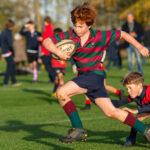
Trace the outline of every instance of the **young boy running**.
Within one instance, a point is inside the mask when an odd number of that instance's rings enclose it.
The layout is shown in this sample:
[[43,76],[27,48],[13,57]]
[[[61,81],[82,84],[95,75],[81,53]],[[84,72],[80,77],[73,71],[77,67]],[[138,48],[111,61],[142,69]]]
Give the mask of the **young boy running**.
[[[138,109],[136,110],[131,109],[126,107],[122,109],[130,113],[135,114],[136,114],[136,118],[142,121],[147,118],[150,117],[150,86],[148,85],[144,85],[144,78],[141,73],[137,72],[132,72],[128,74],[127,74],[122,81],[123,85],[127,88],[129,94],[128,98],[119,101],[117,100],[112,100],[112,103],[117,107],[124,105],[131,102],[135,102],[138,106]],[[131,128],[131,130],[130,134],[126,139],[126,144],[125,142],[124,146],[131,146],[135,145],[136,141],[136,136],[137,130],[136,130],[133,128]]]
[[134,128],[138,131],[142,133],[147,139],[150,143],[150,128],[138,120],[131,114],[123,110],[114,107],[105,89],[104,84],[104,72],[100,66],[100,62],[102,54],[106,47],[114,41],[118,40],[120,37],[124,39],[128,42],[135,46],[138,50],[141,55],[145,56],[149,56],[148,49],[144,47],[128,34],[122,31],[117,30],[107,31],[94,30],[91,26],[93,25],[96,14],[95,10],[90,6],[86,4],[77,7],[71,12],[71,16],[73,24],[73,30],[70,30],[67,32],[60,33],[59,35],[48,38],[43,41],[43,45],[50,51],[57,55],[62,59],[66,60],[71,57],[56,48],[55,44],[60,41],[64,39],[69,39],[73,40],[76,44],[76,53],[72,56],[77,66],[78,71],[80,76],[76,77],[71,81],[68,82],[59,88],[56,93],[59,101],[64,110],[68,116],[71,122],[72,126],[71,130],[69,130],[68,135],[60,138],[60,142],[71,142],[86,139],[87,134],[85,129],[83,127],[75,105],[71,99],[71,97],[80,94],[85,94],[104,112],[106,116],[116,119]]

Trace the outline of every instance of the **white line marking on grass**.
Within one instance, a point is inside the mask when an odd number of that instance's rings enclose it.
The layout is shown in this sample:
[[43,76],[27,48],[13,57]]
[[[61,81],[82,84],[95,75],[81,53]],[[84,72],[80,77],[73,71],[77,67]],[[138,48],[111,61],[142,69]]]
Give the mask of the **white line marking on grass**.
[[4,90],[5,92],[5,90],[9,91],[7,90],[11,91],[9,90],[14,91],[19,89],[20,90],[51,90],[52,88],[53,87],[45,88],[39,87],[31,88],[27,88],[13,87],[8,87],[6,88],[2,88],[0,89],[1,91]]
[[[64,120],[53,121],[45,122],[41,123],[43,122],[35,124],[33,123],[27,124],[23,124],[19,125],[21,124],[17,124],[6,126],[8,125],[0,126],[0,129],[15,128],[30,126],[35,126],[48,125],[60,123],[69,122],[71,121],[68,119]],[[105,116],[99,116],[101,117],[96,117],[92,118],[94,117],[90,118],[83,118],[80,120],[84,121],[99,120],[108,118]]]

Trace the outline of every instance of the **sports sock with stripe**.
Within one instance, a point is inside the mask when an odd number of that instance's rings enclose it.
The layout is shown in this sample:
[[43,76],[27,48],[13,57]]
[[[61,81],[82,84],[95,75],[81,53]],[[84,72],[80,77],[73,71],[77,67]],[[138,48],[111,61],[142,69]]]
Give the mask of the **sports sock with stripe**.
[[137,117],[135,117],[130,113],[129,112],[124,122],[126,124],[132,127],[141,133],[144,134],[144,133],[146,129],[146,125],[137,119],[135,118]]
[[73,128],[83,129],[82,123],[79,116],[77,111],[76,108],[75,103],[74,105],[73,101],[70,100],[70,101],[63,106],[64,111],[65,111],[69,118],[71,122]]
[[86,101],[86,104],[90,105],[91,103],[90,99],[86,99],[85,103]]

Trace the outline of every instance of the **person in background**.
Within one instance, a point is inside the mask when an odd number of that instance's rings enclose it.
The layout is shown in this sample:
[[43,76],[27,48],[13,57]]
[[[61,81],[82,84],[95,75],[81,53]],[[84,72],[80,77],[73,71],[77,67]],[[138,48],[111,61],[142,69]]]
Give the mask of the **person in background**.
[[[134,19],[134,14],[130,12],[127,15],[127,21],[123,24],[122,29],[122,31],[124,31],[128,33],[139,42],[141,43],[143,38],[143,30],[141,24],[137,23]],[[134,54],[136,59],[138,71],[142,73],[143,73],[143,69],[140,57],[140,55],[135,47],[127,42],[125,42],[124,45],[127,51],[128,60],[128,64],[129,70],[131,73],[133,70],[133,63],[132,54]]]
[[107,47],[107,50],[108,62],[106,66],[106,69],[109,70],[111,68],[116,67],[120,68],[119,64],[119,60],[118,56],[119,46],[118,47],[117,42],[118,41],[114,42],[110,45]]
[[[149,50],[150,52],[150,24],[148,24],[144,33],[144,39],[143,40],[144,46],[146,46]],[[146,57],[142,56],[142,60],[143,58],[142,63],[144,66],[146,63]]]
[[[66,65],[66,61],[64,60],[57,60],[53,58],[51,58],[52,62],[52,67],[54,68],[57,75],[56,77],[54,86],[53,91],[51,96],[54,97],[56,97],[56,92],[57,88],[62,86],[63,84],[64,86],[64,77]],[[58,28],[54,29],[54,34],[57,34],[63,32],[61,28]]]
[[26,48],[28,60],[30,67],[30,71],[33,75],[33,83],[37,83],[38,73],[37,67],[37,63],[38,57],[40,40],[38,39],[41,35],[40,32],[39,32],[35,30],[35,26],[34,22],[30,20],[31,21],[29,21],[21,28],[20,33],[21,35],[25,36],[26,40]]
[[[18,33],[17,32],[14,36],[14,40],[13,44],[14,52],[15,57],[14,57],[16,69],[16,72],[17,70],[19,74],[19,71],[23,70],[26,71],[26,67],[25,63],[27,60],[27,58],[25,50],[25,44],[20,34]],[[19,69],[19,65],[21,64],[22,65],[22,69]]]
[[41,44],[41,58],[46,70],[47,70],[49,78],[49,82],[50,82],[54,83],[56,75],[55,71],[52,67],[51,60],[51,53],[46,49],[45,48],[42,44],[43,40],[44,40],[50,36],[54,35],[53,34],[53,29],[51,21],[51,18],[48,16],[47,15],[44,19],[44,26],[45,26],[41,40],[42,41]]
[[4,57],[6,61],[7,64],[6,71],[5,75],[4,80],[3,86],[7,86],[10,83],[8,83],[9,81],[10,76],[11,78],[12,86],[19,86],[22,84],[16,81],[16,74],[15,65],[14,58],[13,41],[12,32],[14,25],[14,20],[13,22],[10,18],[10,20],[8,20],[6,24],[6,28],[2,31],[1,35],[1,39],[0,43],[2,50],[2,57]]
[[[111,100],[113,105],[116,107],[118,107],[122,106],[131,102],[135,102],[137,104],[138,108],[139,109],[131,109],[127,107],[121,108],[124,110],[132,114],[135,114],[138,120],[142,121],[147,118],[150,117],[150,85],[145,85],[144,82],[144,78],[142,74],[138,72],[132,72],[128,74],[122,79],[123,86],[124,85],[127,89],[129,94],[128,97],[121,100],[120,101],[116,100]],[[130,134],[131,135],[127,136],[126,141],[124,145],[124,146],[128,147],[130,146],[134,146],[136,142],[136,138],[137,130],[131,128]]]

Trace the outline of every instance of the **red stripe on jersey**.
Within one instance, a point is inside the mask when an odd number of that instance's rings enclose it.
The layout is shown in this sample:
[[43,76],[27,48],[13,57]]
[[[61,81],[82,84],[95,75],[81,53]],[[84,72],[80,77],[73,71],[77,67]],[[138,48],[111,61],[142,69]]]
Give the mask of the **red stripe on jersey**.
[[[102,50],[103,50],[104,47],[100,46],[102,47],[94,47],[94,49],[92,48],[85,48],[85,47],[81,49],[82,48],[78,48],[77,47],[76,52],[88,53],[99,52]],[[94,43],[93,42],[93,44],[94,44]]]
[[116,37],[115,41],[119,39],[121,35],[121,32],[118,30],[116,30]]
[[60,33],[59,34],[59,35],[63,41],[64,40],[66,39],[65,36],[64,32]]
[[105,48],[108,47],[109,43],[110,45],[111,35],[111,31],[106,31],[106,37],[107,35],[106,41]]
[[82,58],[84,57],[73,56],[74,60],[75,60],[81,63],[86,63],[94,61],[98,61],[99,60],[100,61],[102,57],[101,55],[98,55],[92,58]]
[[51,36],[52,41],[53,39],[54,44],[56,44],[58,42],[55,36]]
[[100,66],[100,62],[98,63],[93,67],[89,67],[77,68],[78,71],[82,71],[85,72],[95,70],[102,70]]

